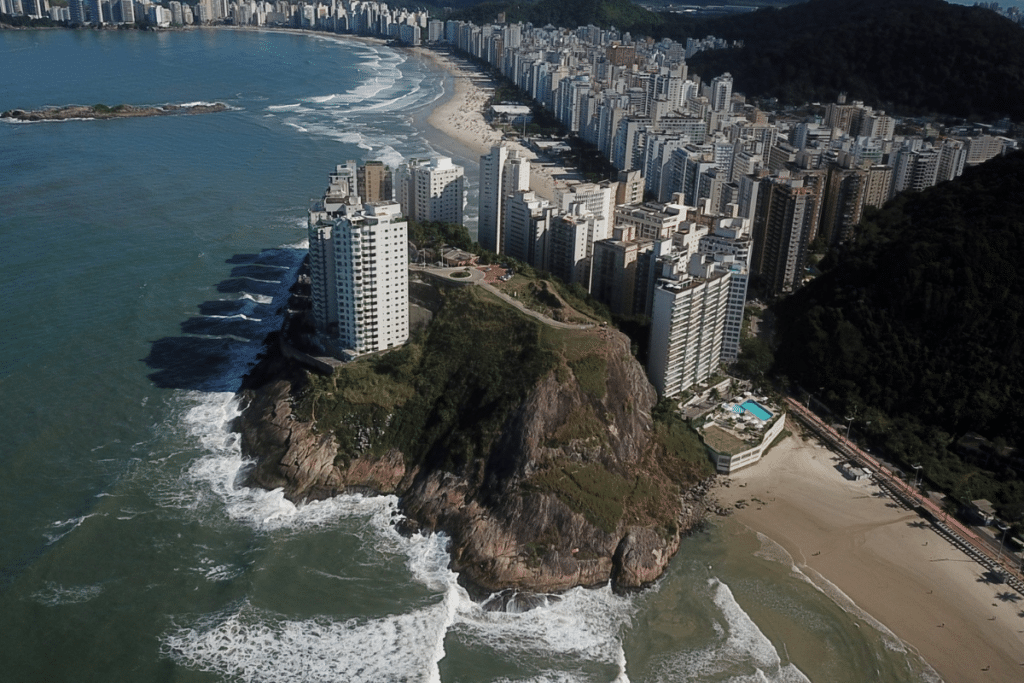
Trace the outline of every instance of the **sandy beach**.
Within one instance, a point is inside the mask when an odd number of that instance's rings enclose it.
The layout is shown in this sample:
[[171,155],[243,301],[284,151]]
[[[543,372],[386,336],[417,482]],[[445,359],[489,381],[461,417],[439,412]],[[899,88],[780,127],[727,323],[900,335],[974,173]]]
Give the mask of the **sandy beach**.
[[747,506],[734,512],[733,518],[745,527],[775,540],[792,556],[794,564],[826,593],[835,594],[834,585],[866,613],[883,624],[923,657],[946,681],[1024,681],[1024,598],[1006,586],[989,583],[983,568],[933,531],[925,520],[894,502],[869,480],[849,481],[837,470],[840,458],[809,435],[805,441],[799,426],[791,422],[786,427],[794,433],[766,455],[760,463],[732,475],[730,485],[715,490],[723,506],[746,500]]
[[[488,154],[491,148],[503,141],[502,133],[491,127],[484,117],[484,108],[494,89],[494,81],[475,67],[457,58],[426,48],[414,48],[413,52],[451,75],[454,86],[453,91],[447,99],[431,113],[428,119],[429,125],[480,155]],[[549,164],[543,165],[539,164],[535,153],[516,141],[507,140],[503,143],[511,149],[516,149],[526,158],[531,160],[531,189],[546,199],[553,200],[556,181],[552,171],[561,173],[565,170]]]

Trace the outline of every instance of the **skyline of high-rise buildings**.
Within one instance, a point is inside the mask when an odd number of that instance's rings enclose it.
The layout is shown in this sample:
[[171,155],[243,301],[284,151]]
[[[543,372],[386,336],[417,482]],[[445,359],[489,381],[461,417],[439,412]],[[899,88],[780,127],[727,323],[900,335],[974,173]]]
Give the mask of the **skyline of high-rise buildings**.
[[[908,132],[896,118],[858,102],[837,101],[812,114],[793,115],[756,108],[735,92],[728,72],[705,82],[688,74],[685,59],[693,46],[666,40],[655,42],[592,26],[566,30],[520,24],[475,25],[467,22],[430,20],[426,14],[365,2],[268,3],[203,0],[195,7],[200,23],[228,19],[243,25],[289,22],[302,27],[386,36],[416,44],[424,31],[430,41],[444,41],[494,67],[553,114],[567,130],[593,146],[621,171],[615,181],[559,184],[550,202],[530,190],[530,161],[514,148],[497,145],[480,157],[478,238],[482,248],[521,260],[581,286],[621,314],[657,317],[675,309],[664,302],[718,276],[731,282],[725,305],[717,348],[691,330],[675,338],[703,341],[694,358],[703,363],[710,347],[726,363],[737,356],[742,307],[749,280],[768,296],[793,292],[805,282],[811,245],[838,246],[850,241],[865,206],[879,206],[899,191],[917,191],[959,175],[967,163],[978,163],[1007,149],[1011,141],[988,134]],[[467,181],[463,169],[447,157],[412,159],[393,171],[379,162],[338,166],[336,181],[354,187],[334,217],[311,232],[311,254],[346,234],[354,239],[371,227],[403,223],[402,219],[463,223]],[[155,23],[188,23],[184,6],[172,1],[167,9],[149,2],[74,0],[68,11],[121,23],[140,10]],[[323,321],[323,328],[337,335],[351,327],[339,315]],[[678,374],[682,378],[703,376],[704,363]],[[31,12],[42,11],[45,0],[33,0]],[[663,320],[651,330],[669,334]],[[329,307],[340,312],[344,297]]]

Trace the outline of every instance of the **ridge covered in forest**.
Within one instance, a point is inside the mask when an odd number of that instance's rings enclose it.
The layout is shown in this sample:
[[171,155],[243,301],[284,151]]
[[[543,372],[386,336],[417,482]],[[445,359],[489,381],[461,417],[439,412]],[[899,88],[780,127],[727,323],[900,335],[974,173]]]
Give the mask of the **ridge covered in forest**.
[[[988,497],[1011,519],[1024,510],[1024,465],[1018,447],[1024,443],[1024,308],[1024,277],[1019,266],[1024,256],[1024,151],[969,169],[959,178],[918,193],[903,193],[878,211],[868,212],[852,248],[825,261],[826,273],[774,307],[778,322],[774,371],[855,419],[855,427],[907,465],[922,464],[930,481],[964,501]],[[994,442],[992,457],[958,458],[956,440],[973,431]]]

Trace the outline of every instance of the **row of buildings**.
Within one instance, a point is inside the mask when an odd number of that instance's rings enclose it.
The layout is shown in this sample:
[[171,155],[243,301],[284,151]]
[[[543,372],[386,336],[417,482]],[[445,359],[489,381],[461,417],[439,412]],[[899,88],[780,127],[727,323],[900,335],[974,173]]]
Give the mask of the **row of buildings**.
[[[591,26],[568,30],[519,24],[476,25],[453,21],[427,23],[429,39],[444,41],[495,67],[559,119],[569,131],[594,145],[621,171],[613,182],[559,184],[551,201],[537,195],[529,186],[529,159],[501,145],[480,158],[479,242],[484,248],[525,262],[582,286],[620,315],[648,315],[652,322],[648,374],[661,395],[673,396],[712,376],[720,364],[737,359],[748,283],[754,278],[768,297],[793,291],[805,281],[812,243],[822,248],[848,242],[865,206],[880,206],[897,192],[921,189],[959,175],[965,167],[1004,152],[1013,142],[990,134],[936,135],[930,130],[911,135],[894,117],[858,102],[837,101],[814,114],[763,111],[735,93],[729,73],[705,82],[688,74],[685,47],[668,40],[657,42]],[[461,222],[465,179],[461,168],[444,158],[412,161],[395,171],[393,190],[402,214],[416,219]]]
[[212,24],[230,24],[240,26],[283,26],[385,37],[416,45],[427,39],[435,42],[440,40],[443,24],[437,20],[430,21],[427,12],[391,8],[384,3],[355,0],[310,3],[281,0],[244,0],[240,2],[225,0],[200,0],[190,3],[173,0],[68,0],[67,6],[50,5],[49,0],[0,0],[0,14],[50,19],[63,23],[94,26],[134,24],[142,20],[159,28]]

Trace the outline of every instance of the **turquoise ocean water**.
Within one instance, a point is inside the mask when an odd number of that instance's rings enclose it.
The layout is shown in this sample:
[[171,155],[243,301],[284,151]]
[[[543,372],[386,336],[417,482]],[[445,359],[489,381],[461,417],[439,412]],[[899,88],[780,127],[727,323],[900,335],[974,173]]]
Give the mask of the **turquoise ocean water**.
[[[237,486],[244,464],[227,423],[238,413],[232,392],[275,325],[304,245],[304,209],[322,191],[333,165],[350,158],[388,161],[460,148],[420,126],[449,83],[407,52],[362,42],[296,34],[194,29],[180,32],[6,31],[0,35],[0,109],[82,104],[225,102],[232,110],[204,116],[0,125],[0,233],[3,293],[0,380],[3,444],[0,459],[0,679],[14,681],[822,681],[934,681],[926,665],[856,608],[813,587],[776,545],[733,526],[716,524],[687,541],[662,583],[640,595],[619,598],[606,589],[573,591],[525,614],[486,613],[468,599],[447,567],[444,537],[403,539],[390,528],[397,500],[349,496],[297,509],[277,494]],[[475,161],[459,158],[475,186]]]

